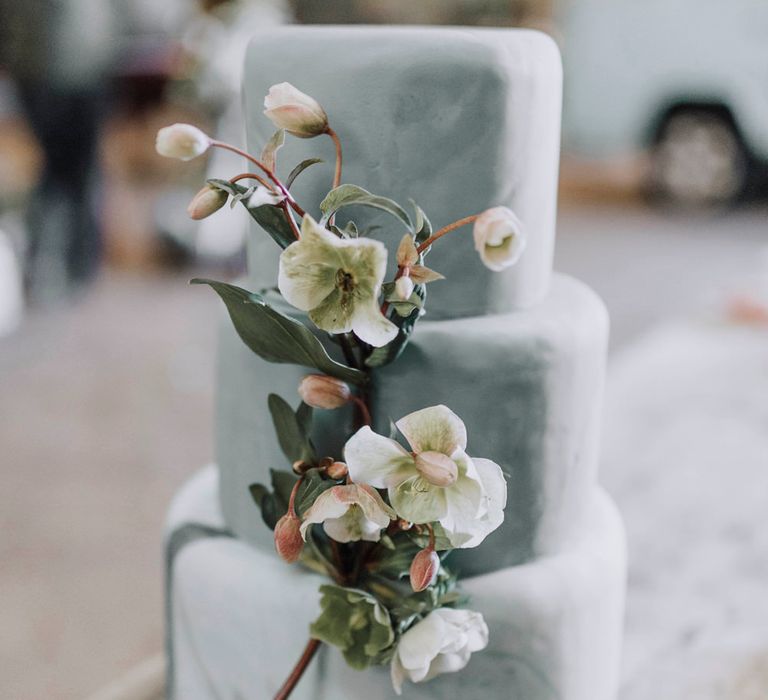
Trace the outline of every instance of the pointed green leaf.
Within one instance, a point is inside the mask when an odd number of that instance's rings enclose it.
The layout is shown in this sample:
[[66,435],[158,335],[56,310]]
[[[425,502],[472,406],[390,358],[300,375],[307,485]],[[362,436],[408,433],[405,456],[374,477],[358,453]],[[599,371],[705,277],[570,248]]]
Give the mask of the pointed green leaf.
[[296,166],[293,168],[285,182],[286,188],[289,189],[298,176],[305,170],[314,164],[323,163],[324,161],[319,158],[310,158],[302,161]]
[[411,230],[411,222],[409,216],[402,207],[391,199],[375,195],[356,185],[344,184],[332,190],[319,205],[323,216],[320,223],[324,225],[335,212],[342,208],[353,205],[365,206],[384,210],[399,219],[407,229]]
[[417,245],[424,242],[432,235],[433,231],[431,223],[424,212],[415,201],[409,200],[415,211],[415,221],[414,225],[415,241]]
[[268,169],[274,171],[276,166],[276,152],[283,146],[285,139],[285,130],[279,128],[273,135],[264,147],[261,154],[261,161]]
[[309,463],[315,462],[314,451],[309,440],[309,430],[299,423],[297,415],[289,404],[279,396],[271,393],[268,397],[268,405],[274,424],[280,446],[287,459],[292,463],[299,460]]
[[305,325],[280,313],[265,303],[262,297],[237,286],[206,279],[192,279],[191,284],[206,284],[212,287],[224,301],[238,335],[252,351],[267,361],[278,363],[289,363],[317,369],[324,373],[355,384],[364,384],[367,380],[365,373],[337,362],[330,358],[320,342]]
[[320,494],[336,485],[334,481],[324,478],[318,469],[310,469],[305,474],[301,485],[298,490],[295,504],[296,512],[302,518]]

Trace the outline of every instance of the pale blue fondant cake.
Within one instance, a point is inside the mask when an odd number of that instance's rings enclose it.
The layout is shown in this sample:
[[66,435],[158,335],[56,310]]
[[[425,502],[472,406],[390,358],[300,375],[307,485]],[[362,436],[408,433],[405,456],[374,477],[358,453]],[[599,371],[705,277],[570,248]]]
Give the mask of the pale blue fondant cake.
[[[453,552],[452,561],[493,631],[488,649],[473,660],[464,675],[406,688],[405,698],[509,698],[513,700],[611,700],[615,697],[623,602],[624,552],[620,519],[595,480],[607,332],[606,312],[598,298],[580,282],[550,273],[555,217],[561,88],[559,54],[550,39],[533,31],[503,30],[295,27],[256,35],[248,52],[244,90],[249,147],[257,152],[270,134],[260,103],[271,84],[287,80],[329,106],[334,127],[346,143],[344,178],[397,201],[412,195],[438,226],[493,205],[507,205],[519,215],[528,233],[528,247],[516,268],[492,274],[476,260],[470,234],[457,232],[452,246],[434,248],[429,263],[453,282],[431,284],[426,314],[399,362],[381,371],[371,394],[377,429],[419,407],[444,402],[465,420],[470,437],[469,448],[498,462],[508,475],[509,494],[504,523],[479,549]],[[171,653],[175,698],[268,698],[278,688],[300,650],[317,607],[315,577],[285,568],[273,553],[272,533],[264,526],[247,490],[250,483],[266,480],[269,468],[286,468],[265,403],[270,392],[294,399],[303,368],[265,363],[246,348],[226,321],[220,330],[216,471],[179,495],[169,527]],[[394,694],[384,671],[350,672],[333,650],[325,650],[321,661],[301,683],[296,698],[390,698]],[[274,286],[278,248],[254,226],[249,243],[249,289]],[[314,437],[321,451],[339,452],[348,415],[320,411]],[[315,209],[330,176],[330,165],[314,167],[296,185],[296,197]],[[331,145],[294,140],[280,152],[286,163],[298,161],[319,151],[332,164]],[[280,619],[281,592],[293,590],[302,598],[289,627]],[[404,233],[382,215],[368,220],[385,226],[377,235],[398,238]],[[195,524],[195,543],[179,547]],[[232,536],[211,538],[205,532]]]

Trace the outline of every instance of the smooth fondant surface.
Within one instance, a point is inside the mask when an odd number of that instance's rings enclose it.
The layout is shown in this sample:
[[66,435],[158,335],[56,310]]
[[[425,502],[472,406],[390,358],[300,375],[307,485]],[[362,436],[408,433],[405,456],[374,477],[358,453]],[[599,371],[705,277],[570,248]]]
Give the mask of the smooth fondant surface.
[[[456,553],[456,563],[467,576],[526,561],[536,554],[557,549],[584,507],[584,498],[595,479],[601,400],[607,336],[607,317],[602,303],[586,286],[570,278],[557,275],[547,298],[533,309],[495,316],[438,321],[421,320],[402,358],[382,371],[373,391],[372,406],[379,432],[388,433],[390,421],[427,405],[446,403],[466,422],[469,437],[468,454],[496,460],[508,475],[509,497],[505,522],[480,548]],[[267,481],[269,468],[290,469],[280,450],[266,405],[267,395],[274,391],[298,406],[297,386],[306,370],[295,366],[268,364],[245,347],[225,317],[222,326],[219,353],[217,450],[224,517],[236,534],[272,552],[272,540],[248,491],[249,483]],[[314,436],[321,451],[340,447],[352,423],[348,411],[315,411],[319,422]]]
[[[614,700],[616,692],[623,608],[625,554],[622,524],[609,498],[597,488],[588,494],[586,516],[575,526],[572,539],[562,552],[466,581],[461,585],[471,597],[470,608],[483,612],[490,629],[490,647],[474,655],[467,669],[420,685],[406,684],[404,700],[467,700]],[[172,646],[177,700],[212,700],[216,698],[265,698],[273,695],[306,645],[308,625],[318,612],[317,587],[322,578],[280,562],[239,540],[204,539],[191,543],[177,553],[172,570]],[[395,697],[386,668],[352,671],[334,649],[324,648],[296,690],[295,700],[391,700]],[[175,501],[173,524],[222,525],[221,516],[210,521],[211,506],[216,503],[216,471],[210,470],[191,482]]]
[[[263,98],[272,84],[288,81],[323,103],[344,145],[343,182],[355,183],[374,193],[393,198],[407,208],[409,197],[418,202],[437,227],[496,205],[510,206],[523,221],[529,243],[517,267],[494,274],[482,266],[473,248],[471,228],[452,234],[452,240],[435,245],[428,264],[452,281],[429,301],[430,313],[436,318],[503,312],[533,304],[546,295],[550,278],[555,225],[561,101],[561,68],[558,50],[549,36],[529,30],[454,29],[375,27],[287,27],[255,34],[248,51],[244,76],[244,101],[248,147],[257,154],[275,129],[263,113]],[[300,139],[289,137],[279,156],[284,176],[298,161],[317,155],[327,162],[303,173],[293,188],[296,198],[317,217],[319,203],[330,187],[335,155],[330,138]],[[254,287],[267,287],[276,284],[278,247],[254,224],[249,241],[249,266]],[[360,208],[353,212],[358,222],[383,224],[384,228],[375,234],[394,248],[404,232],[403,225],[388,215]]]

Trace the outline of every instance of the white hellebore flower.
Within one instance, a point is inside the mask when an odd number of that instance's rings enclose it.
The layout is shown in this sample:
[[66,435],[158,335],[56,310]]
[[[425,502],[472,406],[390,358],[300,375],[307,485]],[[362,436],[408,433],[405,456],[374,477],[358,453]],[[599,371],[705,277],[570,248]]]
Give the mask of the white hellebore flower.
[[488,643],[488,628],[481,614],[473,611],[447,608],[438,608],[403,634],[399,642],[391,663],[391,676],[394,688],[399,696],[402,692],[402,684],[406,678],[416,683],[429,680],[440,674],[459,671],[466,666],[472,653],[484,649]]
[[161,156],[180,159],[186,161],[201,155],[210,147],[212,140],[202,131],[193,125],[182,123],[178,123],[159,129],[156,139],[156,150]]
[[313,98],[299,90],[286,81],[272,86],[264,100],[264,114],[279,128],[284,129],[295,136],[303,138],[310,138],[324,133],[328,126],[328,119],[326,113],[320,104]]
[[317,224],[309,215],[305,215],[302,224],[301,239],[288,246],[281,254],[279,264],[278,287],[284,298],[298,309],[309,312],[310,319],[321,329],[331,333],[343,333],[352,331],[365,342],[376,347],[385,345],[397,336],[398,328],[381,313],[378,301],[387,261],[386,249],[381,242],[366,238],[342,239]]
[[321,493],[306,512],[301,527],[301,535],[306,540],[308,528],[313,524],[323,523],[323,528],[328,536],[340,543],[362,540],[377,542],[380,538],[381,530],[387,527],[396,516],[394,512],[374,489],[365,485],[351,484],[335,486]]
[[526,240],[521,222],[509,208],[499,206],[487,210],[481,214],[475,222],[473,232],[475,246],[484,265],[494,271],[500,271],[513,265],[518,261],[524,250],[526,244]]
[[345,458],[350,475],[355,482],[369,484],[377,488],[387,488],[390,502],[399,516],[414,524],[439,522],[454,549],[478,546],[486,536],[501,524],[507,495],[506,483],[499,466],[490,460],[469,457],[465,452],[467,440],[466,429],[461,419],[446,406],[438,405],[414,412],[399,420],[396,425],[411,446],[412,452],[408,452],[395,440],[376,434],[367,426],[360,429],[345,445]]

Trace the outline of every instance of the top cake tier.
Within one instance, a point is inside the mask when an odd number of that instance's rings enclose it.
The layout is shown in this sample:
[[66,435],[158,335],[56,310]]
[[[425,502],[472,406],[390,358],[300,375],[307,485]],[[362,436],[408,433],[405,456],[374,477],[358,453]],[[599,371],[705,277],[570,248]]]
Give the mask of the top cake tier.
[[[561,103],[561,69],[559,52],[550,38],[535,31],[461,28],[287,27],[257,33],[249,46],[244,77],[244,104],[249,151],[258,153],[275,128],[263,114],[263,100],[271,85],[286,81],[319,100],[344,146],[343,182],[355,183],[374,193],[394,199],[407,208],[410,197],[428,214],[435,228],[498,204],[510,207],[522,221],[529,242],[518,265],[496,274],[483,266],[474,250],[470,227],[458,231],[432,249],[428,265],[444,274],[453,283],[436,285],[427,305],[431,319],[498,313],[531,306],[546,296],[550,281],[555,227]],[[330,138],[289,139],[279,154],[279,171],[283,176],[301,159],[318,156],[325,160],[302,175],[291,190],[308,212],[318,215],[318,205],[330,187],[335,156]],[[249,240],[249,273],[254,289],[275,285],[279,248],[259,230]],[[404,231],[397,220],[369,209],[350,210],[358,224],[382,224],[377,236],[395,246]]]

